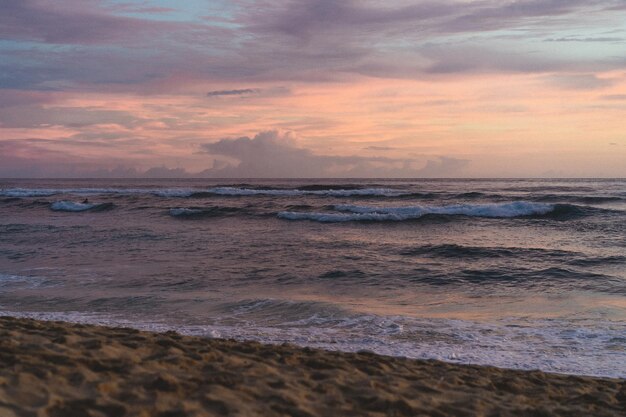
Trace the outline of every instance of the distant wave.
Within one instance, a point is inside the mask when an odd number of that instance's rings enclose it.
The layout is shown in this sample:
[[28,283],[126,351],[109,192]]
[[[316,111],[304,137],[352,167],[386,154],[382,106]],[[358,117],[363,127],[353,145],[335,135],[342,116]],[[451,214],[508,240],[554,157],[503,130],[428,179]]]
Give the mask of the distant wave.
[[501,218],[508,218],[537,215],[544,215],[554,211],[558,205],[520,201],[500,204],[479,204],[475,205],[467,204],[462,205],[432,206],[384,207],[372,207],[349,205],[335,205],[334,209],[343,213],[301,212],[285,211],[278,213],[278,217],[290,220],[311,220],[321,222],[373,221],[400,221],[417,219],[427,215],[443,215],[452,216],[456,215],[476,217]]
[[544,194],[540,195],[532,195],[527,197],[533,201],[544,202],[551,202],[564,201],[577,203],[590,204],[597,204],[617,202],[622,202],[626,200],[622,197],[616,196],[591,196],[579,195],[557,194]]
[[169,211],[170,216],[183,219],[191,219],[209,217],[215,217],[235,214],[236,213],[242,211],[243,209],[235,207],[226,207],[212,206],[210,207],[195,207],[183,208],[185,207],[171,208]]
[[72,188],[42,189],[12,188],[10,189],[0,189],[0,196],[11,197],[44,197],[63,194],[80,195],[99,195],[114,194],[129,195],[144,194],[153,195],[161,197],[189,197],[194,191],[189,189],[175,188],[160,189],[140,188]]
[[422,255],[456,259],[461,258],[470,258],[474,259],[488,258],[492,259],[497,258],[501,258],[505,259],[518,256],[526,256],[535,258],[550,259],[561,259],[569,257],[582,256],[582,254],[574,252],[559,250],[552,250],[540,248],[500,247],[489,247],[467,246],[455,244],[440,244],[438,245],[425,245],[405,249],[400,252],[401,255],[412,256],[420,256]]
[[[621,202],[626,201],[625,198],[618,196],[602,195],[598,196],[590,195],[564,194],[533,194],[521,196],[478,192],[474,191],[455,194],[451,194],[445,197],[449,199],[473,200],[477,199],[486,200],[499,200],[508,199],[508,200],[520,198],[528,201],[539,202],[551,202],[556,203],[560,202],[588,204],[597,204],[617,202]],[[438,196],[432,192],[433,196]]]
[[0,190],[0,196],[11,197],[42,197],[63,194],[88,195],[101,194],[122,194],[126,195],[145,194],[169,198],[182,198],[193,197],[198,198],[216,195],[223,196],[253,196],[257,195],[274,196],[300,196],[309,195],[341,197],[362,196],[398,196],[411,195],[394,189],[384,188],[357,188],[353,186],[345,186],[345,189],[330,185],[328,186],[304,186],[300,188],[253,188],[231,187],[216,187],[204,189],[173,188],[161,189],[139,188],[132,189],[120,188],[77,188],[55,189],[34,189],[16,188]]
[[4,290],[11,289],[26,289],[42,287],[47,287],[54,286],[51,282],[47,282],[44,278],[33,276],[22,276],[7,274],[0,273],[0,288],[3,288]]
[[398,190],[383,188],[356,188],[338,189],[333,187],[321,188],[314,188],[310,187],[306,187],[290,189],[258,188],[219,187],[209,189],[202,192],[216,195],[229,196],[252,196],[256,195],[279,196],[301,196],[305,195],[342,197],[361,196],[400,196],[404,194]]
[[101,211],[111,209],[114,205],[111,203],[102,203],[98,204],[92,203],[84,203],[69,201],[58,201],[51,204],[50,208],[55,211],[75,212],[94,211]]
[[16,188],[11,189],[4,189],[0,190],[0,195],[8,197],[40,197],[51,196],[57,194],[56,190],[44,189],[32,189]]
[[471,284],[476,285],[507,285],[514,284],[520,288],[538,288],[545,289],[552,288],[574,290],[583,290],[622,295],[626,293],[626,284],[617,276],[566,267],[549,267],[541,268],[513,267],[509,264],[503,266],[494,266],[490,268],[476,268],[470,267],[458,270],[453,274],[423,274],[412,277],[412,281],[436,286],[459,285]]
[[266,196],[271,197],[293,197],[310,196],[344,198],[369,198],[412,200],[429,200],[444,199],[451,202],[475,201],[506,202],[516,201],[520,202],[584,204],[626,203],[626,197],[619,195],[610,195],[543,193],[535,193],[524,195],[511,195],[478,191],[470,191],[459,193],[449,193],[441,190],[437,191],[417,191],[409,189],[390,188],[374,186],[360,186],[352,184],[327,185],[319,184],[305,185],[292,188],[280,188],[267,186],[257,187],[251,185],[243,186],[220,186],[205,188],[186,188],[182,187],[166,188],[14,188],[0,189],[0,197],[7,198],[1,202],[11,202],[11,198],[47,197],[61,195],[76,195],[80,196],[103,195],[114,195],[127,196],[136,195],[178,199],[183,198],[240,197]]

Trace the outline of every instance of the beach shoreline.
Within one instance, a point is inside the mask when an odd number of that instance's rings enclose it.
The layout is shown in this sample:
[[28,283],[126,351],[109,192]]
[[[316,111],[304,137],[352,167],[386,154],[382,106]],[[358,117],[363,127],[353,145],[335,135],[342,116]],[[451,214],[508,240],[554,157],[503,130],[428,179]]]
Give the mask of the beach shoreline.
[[185,336],[173,332],[153,333],[126,328],[116,328],[0,316],[0,416],[219,416],[351,416],[397,416],[562,415],[621,416],[626,408],[626,380],[553,374],[536,371],[524,371],[382,356],[367,352],[351,353],[326,351],[289,345],[265,345],[259,343]]

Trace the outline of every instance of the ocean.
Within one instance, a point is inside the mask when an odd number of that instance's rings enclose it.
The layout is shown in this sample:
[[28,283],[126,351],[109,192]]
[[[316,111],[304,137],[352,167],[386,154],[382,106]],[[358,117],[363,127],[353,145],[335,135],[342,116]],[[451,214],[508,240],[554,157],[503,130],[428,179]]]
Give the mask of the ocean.
[[173,330],[186,334],[293,344],[336,350],[376,352],[380,354],[583,375],[626,377],[626,180],[386,180],[380,179],[358,180],[118,180],[0,180],[0,314],[139,328],[158,331]]

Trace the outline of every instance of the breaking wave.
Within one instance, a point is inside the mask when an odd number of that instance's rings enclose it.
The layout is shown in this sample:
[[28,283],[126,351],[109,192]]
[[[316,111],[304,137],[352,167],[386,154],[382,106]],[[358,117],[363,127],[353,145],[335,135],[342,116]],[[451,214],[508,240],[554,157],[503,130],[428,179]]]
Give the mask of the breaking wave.
[[51,196],[58,193],[56,190],[44,189],[32,189],[16,188],[11,189],[4,189],[0,190],[0,195],[7,197],[18,197],[16,198],[25,197],[42,197]]
[[[309,220],[321,222],[373,221],[400,221],[417,219],[427,215],[465,216],[495,218],[508,218],[528,216],[545,215],[559,209],[563,209],[562,205],[525,202],[521,201],[501,204],[481,204],[473,205],[469,204],[440,206],[377,207],[372,207],[349,205],[335,205],[334,209],[341,213],[300,212],[285,211],[278,213],[278,217],[289,220]],[[567,206],[574,209],[576,206]]]
[[78,212],[91,211],[101,211],[111,209],[115,206],[111,203],[102,203],[98,204],[92,203],[84,203],[69,201],[58,201],[51,204],[50,207],[53,211]]
[[449,200],[485,200],[493,202],[502,202],[514,200],[543,203],[597,204],[612,203],[622,203],[626,200],[623,196],[613,195],[597,195],[542,193],[519,196],[507,194],[473,191],[458,193],[449,193],[442,191],[425,191],[376,186],[360,187],[353,184],[346,184],[334,185],[304,185],[293,188],[287,188],[243,186],[219,186],[204,188],[195,187],[191,188],[180,187],[162,188],[10,188],[0,189],[0,197],[13,198],[46,197],[58,195],[144,195],[165,198],[208,198],[217,196],[228,197],[252,197],[257,196],[280,197],[299,197],[303,196],[369,198],[395,198],[405,200],[431,200],[442,198]]
[[183,219],[191,219],[209,217],[215,217],[231,215],[241,211],[242,209],[235,207],[224,207],[213,206],[209,207],[195,207],[183,208],[185,207],[172,208],[168,211],[170,216]]

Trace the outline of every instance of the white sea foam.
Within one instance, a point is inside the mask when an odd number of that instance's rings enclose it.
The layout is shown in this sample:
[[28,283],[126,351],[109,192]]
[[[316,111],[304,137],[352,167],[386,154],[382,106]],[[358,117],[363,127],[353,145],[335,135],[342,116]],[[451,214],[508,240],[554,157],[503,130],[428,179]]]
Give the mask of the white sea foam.
[[350,205],[335,205],[334,209],[343,213],[300,212],[285,211],[278,213],[278,217],[290,220],[311,220],[321,222],[373,221],[399,221],[416,219],[428,214],[447,215],[459,215],[475,217],[508,218],[523,216],[546,214],[554,210],[555,205],[550,204],[519,201],[509,203],[493,204],[432,206],[382,207],[373,207]]
[[170,215],[175,217],[182,216],[189,216],[203,213],[203,209],[183,208],[172,208],[168,211]]
[[15,197],[43,197],[62,194],[83,195],[112,194],[139,194],[152,192],[148,189],[129,189],[107,188],[74,188],[52,189],[42,189],[36,188],[32,189],[20,188],[12,188],[10,189],[0,189],[0,196]]
[[166,197],[183,198],[191,196],[196,191],[189,189],[182,189],[170,188],[172,189],[150,190],[143,190],[142,194],[149,193],[159,197]]
[[0,189],[0,196],[11,197],[43,197],[52,195],[57,194],[57,190],[47,189],[33,189],[15,188],[10,189]]
[[400,316],[383,316],[368,314],[343,317],[314,315],[295,321],[272,324],[244,320],[238,321],[233,319],[190,325],[152,320],[130,320],[126,317],[73,311],[63,312],[20,312],[0,310],[0,315],[32,318],[42,320],[60,320],[88,324],[129,327],[158,332],[173,330],[186,335],[227,338],[279,344],[287,342],[302,346],[344,351],[370,351],[380,354],[420,359],[435,359],[458,363],[496,366],[506,368],[533,370],[570,374],[624,378],[626,374],[626,352],[624,348],[624,324],[608,321],[592,321],[503,319],[493,323],[487,323],[448,319],[417,318]]
[[44,279],[40,277],[23,276],[19,275],[5,274],[0,274],[0,288],[7,289],[11,288],[12,289],[35,288],[43,286]]
[[91,203],[83,203],[68,201],[58,201],[51,204],[50,208],[55,211],[80,212],[90,210],[98,205]]

